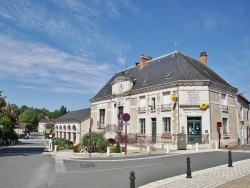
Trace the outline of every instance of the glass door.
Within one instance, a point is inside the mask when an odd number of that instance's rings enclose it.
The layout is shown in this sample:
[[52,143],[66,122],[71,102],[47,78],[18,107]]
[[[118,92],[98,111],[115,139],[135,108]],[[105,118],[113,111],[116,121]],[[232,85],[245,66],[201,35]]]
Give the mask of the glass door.
[[187,126],[188,134],[188,143],[191,144],[196,143],[200,143],[198,144],[202,143],[202,130],[201,121],[201,117],[188,117],[188,122]]
[[156,118],[153,118],[151,119],[152,123],[152,142],[155,143],[156,141]]

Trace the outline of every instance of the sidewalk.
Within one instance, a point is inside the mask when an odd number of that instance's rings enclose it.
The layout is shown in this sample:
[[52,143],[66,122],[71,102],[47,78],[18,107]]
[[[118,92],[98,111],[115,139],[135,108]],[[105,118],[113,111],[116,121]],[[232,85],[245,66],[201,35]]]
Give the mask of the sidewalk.
[[[179,175],[177,176],[164,179],[141,186],[140,188],[165,188],[169,187],[180,188],[202,188],[200,187],[213,188],[217,187],[220,188],[250,188],[250,151],[244,151],[249,153],[249,159],[235,162],[233,162],[233,167],[228,167],[227,165],[223,165],[215,167],[197,171],[191,173],[192,178],[186,178],[186,174]],[[169,154],[165,154],[166,150],[162,149],[157,149],[154,151],[150,151],[150,154],[147,154],[147,152],[144,148],[144,150],[129,150],[126,157],[124,153],[118,154],[110,154],[109,158],[106,153],[102,154],[91,154],[90,158],[88,153],[75,153],[75,154],[71,151],[67,151],[51,152],[52,156],[58,159],[72,160],[87,161],[108,161],[129,160],[133,160],[153,158],[164,157],[172,155],[179,155],[192,153],[196,153],[196,150],[178,150],[172,151],[171,150]],[[229,150],[218,149],[220,150],[210,149],[199,149],[198,153],[203,152],[222,151],[226,152]],[[238,150],[234,150],[234,152],[243,152]]]

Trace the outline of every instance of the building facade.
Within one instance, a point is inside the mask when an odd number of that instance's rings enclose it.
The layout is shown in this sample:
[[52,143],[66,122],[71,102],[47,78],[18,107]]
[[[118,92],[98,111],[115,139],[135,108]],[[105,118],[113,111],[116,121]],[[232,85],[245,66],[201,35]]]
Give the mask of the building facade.
[[115,137],[115,135],[124,135],[125,131],[125,127],[122,118],[122,113],[129,113],[131,117],[127,129],[128,136],[136,142],[153,144],[157,147],[163,147],[167,143],[171,145],[175,150],[177,147],[178,134],[184,133],[187,145],[192,148],[194,143],[198,143],[206,148],[215,147],[215,143],[219,143],[220,147],[232,147],[238,145],[238,126],[237,89],[233,87],[213,71],[207,65],[207,54],[204,52],[200,54],[200,61],[196,60],[176,51],[172,53],[153,59],[151,57],[142,55],[139,62],[135,66],[119,72],[115,74],[101,90],[90,100],[91,104],[91,116],[94,122],[98,122],[95,127],[96,131],[102,131],[108,137]]
[[238,143],[240,146],[244,146],[248,144],[249,144],[250,130],[249,113],[249,107],[250,103],[242,94],[238,94],[237,96],[238,100],[237,99],[238,117],[238,137]]
[[81,137],[85,134],[89,132],[90,124],[90,108],[86,108],[88,109],[83,109],[70,112],[62,116],[55,120],[55,137],[58,138],[64,138],[68,140],[73,142],[74,144],[78,144],[80,141]]

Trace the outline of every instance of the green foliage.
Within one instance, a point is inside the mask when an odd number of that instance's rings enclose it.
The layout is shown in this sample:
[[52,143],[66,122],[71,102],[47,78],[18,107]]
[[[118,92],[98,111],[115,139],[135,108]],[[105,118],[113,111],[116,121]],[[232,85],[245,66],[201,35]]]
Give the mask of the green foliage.
[[110,146],[110,153],[115,153],[115,146]]
[[[108,143],[106,139],[105,139],[101,133],[93,132],[91,133],[92,141],[91,148],[91,152],[106,152],[107,143]],[[80,144],[81,148],[86,147],[89,149],[90,143],[90,133],[88,133],[84,135],[81,139]]]
[[45,114],[40,112],[40,113],[37,114],[38,123],[41,119],[45,119]]
[[1,119],[0,119],[2,127],[1,130],[1,135],[2,139],[6,140],[7,139],[18,139],[18,135],[14,130],[14,129],[11,119],[6,115],[1,116]]
[[121,151],[120,144],[118,142],[115,147],[115,153],[121,153]]
[[70,141],[66,139],[62,138],[56,138],[54,141],[54,145],[58,145],[58,149],[60,147],[66,149],[72,149],[73,147],[73,142]]
[[19,122],[23,123],[27,123],[26,124],[27,129],[32,131],[37,129],[38,123],[37,115],[34,109],[28,109],[26,110],[20,114],[19,118]]

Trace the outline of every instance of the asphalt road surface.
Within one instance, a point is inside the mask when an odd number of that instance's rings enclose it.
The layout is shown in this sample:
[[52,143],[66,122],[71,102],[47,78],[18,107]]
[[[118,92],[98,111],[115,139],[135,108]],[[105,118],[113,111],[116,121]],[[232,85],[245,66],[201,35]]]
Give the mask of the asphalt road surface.
[[[130,184],[129,176],[131,171],[135,171],[135,183],[137,187],[148,183],[186,173],[186,158],[190,156],[191,162],[191,172],[212,167],[225,164],[226,166],[228,163],[228,153],[219,151],[203,153],[197,153],[185,155],[167,155],[157,158],[134,160],[112,161],[83,161],[82,159],[74,160],[62,160],[50,155],[45,146],[44,141],[39,135],[31,135],[30,140],[22,140],[21,144],[4,148],[0,148],[0,187],[3,188],[57,188],[99,188],[128,188]],[[250,154],[246,152],[232,152],[232,156],[233,162],[250,158]]]

